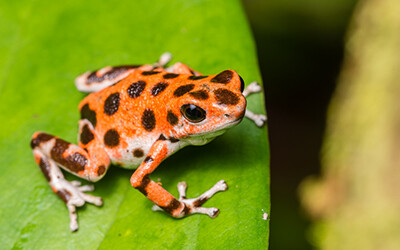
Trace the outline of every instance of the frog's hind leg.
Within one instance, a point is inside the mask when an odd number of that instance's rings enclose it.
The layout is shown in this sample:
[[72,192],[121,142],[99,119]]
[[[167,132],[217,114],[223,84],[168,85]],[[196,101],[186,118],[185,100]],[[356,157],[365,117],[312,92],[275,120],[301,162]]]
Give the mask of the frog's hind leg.
[[165,71],[176,74],[187,74],[197,76],[201,76],[202,74],[194,70],[185,64],[181,63],[182,62],[178,62],[165,69]]
[[[177,74],[185,74],[197,76],[201,76],[202,74],[194,70],[187,65],[183,63],[179,62],[176,63],[166,68],[165,67],[165,71],[170,73]],[[169,62],[172,57],[170,53],[166,52],[168,53],[164,53],[160,58],[160,63],[162,62]],[[162,60],[163,57],[170,59],[167,61],[164,59],[165,60]],[[164,66],[168,63],[166,63],[162,66]]]
[[75,80],[75,85],[79,91],[88,93],[92,92],[96,92],[115,84],[127,77],[129,74],[135,70],[146,71],[150,71],[155,70],[160,71],[164,71],[164,66],[170,61],[172,57],[170,53],[166,52],[160,56],[159,61],[153,64],[139,65],[133,65],[113,66],[108,66],[95,71],[87,72],[79,76]]
[[[258,127],[262,127],[265,123],[267,119],[267,118],[265,115],[261,114],[256,114],[251,111],[247,109],[246,108],[245,117],[253,121]],[[252,82],[244,89],[242,94],[247,98],[250,94],[261,92],[261,86],[257,83],[259,82]]]
[[[64,202],[68,208],[70,219],[70,230],[75,232],[78,228],[76,208],[82,206],[87,202],[92,203],[98,206],[102,205],[101,197],[97,197],[84,193],[95,189],[92,185],[86,185],[80,186],[80,182],[76,181],[69,182],[64,177],[59,166],[77,176],[90,181],[96,181],[100,179],[104,176],[109,165],[110,161],[104,150],[96,146],[95,140],[86,129],[91,128],[83,126],[81,129],[81,138],[87,145],[86,150],[76,145],[67,142],[54,136],[40,132],[36,132],[33,136],[31,143],[35,160],[49,183],[52,189]],[[90,140],[94,142],[87,142]]]
[[126,77],[134,70],[142,68],[147,68],[142,66],[136,65],[125,65],[121,66],[116,66],[114,67],[108,66],[98,70],[97,71],[87,72],[79,76],[75,80],[75,84],[78,90],[82,92],[87,92],[87,93],[99,91],[120,81]]
[[172,216],[178,218],[197,213],[206,214],[213,218],[219,214],[219,210],[216,208],[205,208],[201,206],[212,196],[217,192],[227,190],[227,185],[223,180],[219,182],[212,188],[199,197],[194,199],[186,199],[186,195],[185,191],[186,187],[186,183],[181,183],[177,186],[180,193],[180,197],[178,200],[173,196],[159,184],[150,179],[149,176],[168,155],[168,148],[172,146],[173,142],[161,135],[160,138],[154,143],[145,159],[131,177],[131,185],[142,193],[160,208]]

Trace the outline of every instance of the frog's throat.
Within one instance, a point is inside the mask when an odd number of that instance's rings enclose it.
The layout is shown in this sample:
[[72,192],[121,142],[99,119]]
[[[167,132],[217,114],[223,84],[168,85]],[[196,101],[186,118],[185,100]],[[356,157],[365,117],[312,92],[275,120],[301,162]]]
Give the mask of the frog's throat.
[[206,144],[210,142],[217,137],[221,135],[227,131],[227,129],[223,129],[221,130],[215,131],[211,133],[204,134],[200,134],[194,135],[183,139],[181,140],[188,144],[191,145],[202,145]]

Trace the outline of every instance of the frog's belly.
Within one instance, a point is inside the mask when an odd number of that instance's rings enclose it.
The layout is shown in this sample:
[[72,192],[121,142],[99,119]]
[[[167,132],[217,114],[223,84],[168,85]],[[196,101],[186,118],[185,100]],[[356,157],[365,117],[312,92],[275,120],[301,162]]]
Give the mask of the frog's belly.
[[156,140],[152,138],[135,138],[133,139],[129,139],[125,140],[116,147],[111,149],[106,148],[106,150],[112,162],[112,163],[120,165],[123,168],[130,169],[134,169],[138,167],[143,161],[146,157],[152,145]]

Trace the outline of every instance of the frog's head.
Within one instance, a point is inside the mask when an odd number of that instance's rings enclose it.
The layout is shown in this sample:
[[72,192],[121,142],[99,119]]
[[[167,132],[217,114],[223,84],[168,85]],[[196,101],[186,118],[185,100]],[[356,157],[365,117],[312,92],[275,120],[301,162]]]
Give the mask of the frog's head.
[[241,77],[233,70],[226,70],[216,75],[206,76],[189,76],[185,84],[181,84],[172,94],[177,100],[167,106],[176,111],[170,118],[175,118],[176,122],[172,133],[182,140],[193,145],[202,145],[210,141],[223,133],[229,128],[234,126],[241,122],[245,114],[246,106],[246,100],[242,93],[244,87],[244,83]]

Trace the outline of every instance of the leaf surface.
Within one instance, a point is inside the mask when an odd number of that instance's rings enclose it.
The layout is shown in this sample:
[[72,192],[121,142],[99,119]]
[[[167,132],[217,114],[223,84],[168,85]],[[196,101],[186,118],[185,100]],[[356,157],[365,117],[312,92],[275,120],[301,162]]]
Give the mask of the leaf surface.
[[[188,184],[188,197],[196,197],[222,179],[226,180],[230,190],[218,194],[203,206],[217,206],[221,212],[215,220],[203,215],[194,215],[187,218],[176,220],[161,212],[151,212],[152,203],[130,185],[129,181],[132,171],[112,167],[104,178],[97,184],[93,194],[103,197],[104,207],[98,208],[90,204],[78,209],[80,230],[74,234],[69,231],[69,220],[66,206],[51,190],[34,161],[29,144],[32,134],[36,131],[46,131],[73,143],[77,141],[79,113],[76,106],[85,95],[77,91],[73,83],[76,76],[86,71],[112,65],[153,63],[166,50],[174,55],[173,62],[180,61],[205,74],[214,74],[229,68],[238,71],[246,83],[260,80],[254,44],[246,19],[239,1],[222,0],[174,1],[119,1],[114,3],[101,1],[25,1],[3,1],[0,5],[0,148],[0,234],[1,248],[22,248],[89,249],[117,247],[128,248],[223,248],[234,247],[267,248],[269,221],[263,220],[263,213],[270,211],[269,182],[269,152],[266,127],[261,129],[246,120],[209,144],[201,147],[187,147],[163,162],[151,176],[155,180],[160,179],[164,188],[177,195],[176,184],[184,179]],[[258,113],[264,112],[262,94],[257,94],[248,98],[248,107]],[[78,179],[66,173],[66,179]]]

